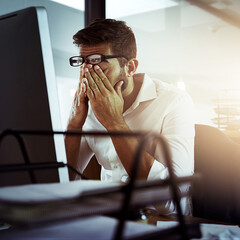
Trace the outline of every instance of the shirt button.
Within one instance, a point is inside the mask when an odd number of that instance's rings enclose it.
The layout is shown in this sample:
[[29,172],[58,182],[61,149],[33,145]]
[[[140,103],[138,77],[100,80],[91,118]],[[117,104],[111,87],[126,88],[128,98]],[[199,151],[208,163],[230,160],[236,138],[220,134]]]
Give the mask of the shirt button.
[[113,167],[115,169],[119,168],[117,167],[119,166],[115,164]]

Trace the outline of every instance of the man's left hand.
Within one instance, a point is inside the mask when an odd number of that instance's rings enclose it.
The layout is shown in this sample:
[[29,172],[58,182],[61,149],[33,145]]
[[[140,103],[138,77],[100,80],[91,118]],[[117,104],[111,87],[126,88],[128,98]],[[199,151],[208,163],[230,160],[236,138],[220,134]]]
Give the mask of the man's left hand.
[[108,130],[116,130],[116,126],[120,126],[125,124],[123,117],[123,111],[124,101],[122,95],[121,89],[124,81],[119,81],[114,88],[111,84],[109,80],[97,64],[94,68],[90,67],[91,68],[85,68],[85,77],[83,81],[86,85],[86,93],[89,100],[92,108],[96,117],[103,126]]

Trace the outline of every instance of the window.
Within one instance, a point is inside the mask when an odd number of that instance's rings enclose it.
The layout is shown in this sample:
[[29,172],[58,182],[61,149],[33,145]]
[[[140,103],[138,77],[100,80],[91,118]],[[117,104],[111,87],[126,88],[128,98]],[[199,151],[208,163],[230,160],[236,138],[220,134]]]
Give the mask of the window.
[[[187,91],[191,96],[195,104],[196,114],[196,123],[200,123],[218,126],[217,121],[219,114],[216,109],[219,107],[219,101],[216,101],[224,91],[233,89],[240,97],[240,70],[239,66],[240,58],[240,3],[238,0],[224,1],[209,1],[203,0],[199,1],[185,0],[151,0],[145,1],[133,0],[129,1],[121,0],[106,0],[106,8],[107,18],[116,18],[120,20],[124,20],[133,30],[136,36],[138,47],[138,58],[140,62],[139,71],[148,73],[153,78],[157,78],[175,85]],[[235,100],[235,114],[234,118],[235,130],[240,128],[240,99]]]

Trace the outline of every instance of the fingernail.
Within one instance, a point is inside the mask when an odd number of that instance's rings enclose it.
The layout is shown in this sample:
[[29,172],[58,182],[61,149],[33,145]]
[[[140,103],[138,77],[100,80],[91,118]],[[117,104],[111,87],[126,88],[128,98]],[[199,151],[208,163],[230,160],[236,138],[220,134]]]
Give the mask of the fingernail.
[[90,64],[89,63],[88,68],[92,68],[92,65]]
[[95,67],[96,71],[97,70],[100,68],[97,64]]
[[85,68],[85,72],[89,72],[88,68]]

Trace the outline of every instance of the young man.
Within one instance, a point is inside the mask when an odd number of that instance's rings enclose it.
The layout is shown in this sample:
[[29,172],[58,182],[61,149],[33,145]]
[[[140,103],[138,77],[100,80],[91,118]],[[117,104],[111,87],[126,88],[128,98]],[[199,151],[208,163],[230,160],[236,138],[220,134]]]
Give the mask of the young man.
[[[186,93],[160,81],[154,81],[144,74],[135,74],[139,63],[136,57],[136,42],[132,30],[123,22],[110,19],[94,20],[91,24],[74,35],[74,42],[80,49],[80,56],[70,58],[71,66],[80,66],[80,78],[68,124],[67,130],[99,131],[122,131],[127,132],[142,131],[155,132],[166,137],[170,147],[174,170],[180,176],[193,174],[194,138],[193,105],[191,99]],[[94,154],[102,167],[101,176],[102,181],[127,181],[139,140],[131,137],[73,137],[67,136],[65,140],[67,152],[68,163],[82,172]],[[140,179],[162,179],[167,177],[168,172],[159,147],[148,151],[144,151],[141,160],[138,177]],[[174,210],[172,206],[168,206],[168,210]],[[76,178],[72,174],[71,179]]]

